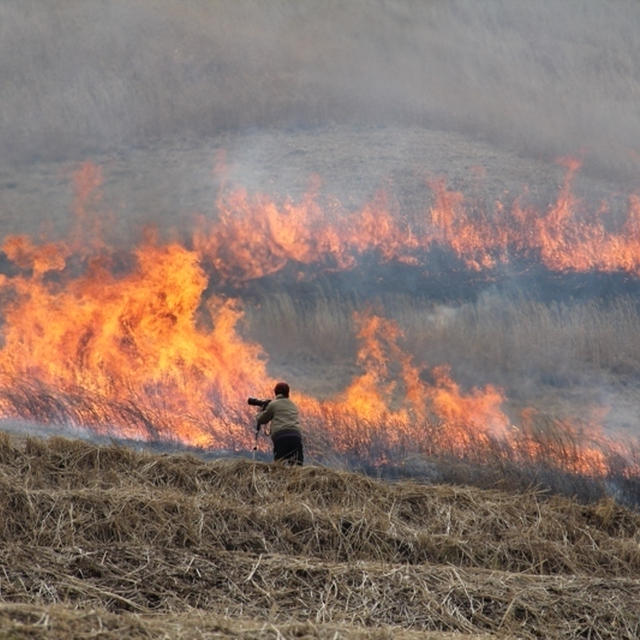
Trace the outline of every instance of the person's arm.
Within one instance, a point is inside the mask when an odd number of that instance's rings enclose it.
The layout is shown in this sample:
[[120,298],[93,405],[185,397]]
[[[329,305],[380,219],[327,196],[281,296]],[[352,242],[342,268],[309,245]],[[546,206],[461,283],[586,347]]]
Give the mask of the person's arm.
[[270,402],[266,409],[257,414],[256,422],[260,425],[265,424],[271,420],[272,420],[274,416],[273,404],[274,403]]

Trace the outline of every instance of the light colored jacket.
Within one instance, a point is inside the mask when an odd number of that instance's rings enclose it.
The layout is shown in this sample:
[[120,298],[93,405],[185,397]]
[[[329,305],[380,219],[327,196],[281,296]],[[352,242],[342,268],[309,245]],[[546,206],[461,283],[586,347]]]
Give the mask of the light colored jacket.
[[262,426],[271,420],[271,438],[273,440],[277,433],[283,431],[296,431],[301,434],[301,431],[298,408],[290,399],[278,394],[275,399],[271,401],[265,410],[257,414],[257,423]]

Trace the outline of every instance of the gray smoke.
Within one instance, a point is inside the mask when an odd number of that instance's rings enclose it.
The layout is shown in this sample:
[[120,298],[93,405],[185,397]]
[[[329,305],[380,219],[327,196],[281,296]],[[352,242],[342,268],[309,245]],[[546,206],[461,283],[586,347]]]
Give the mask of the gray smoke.
[[130,0],[123,2],[100,0],[4,0],[0,5],[0,152],[5,162],[78,158],[90,151],[111,150],[170,137],[201,136],[254,128],[312,128],[346,124],[356,126],[410,125],[457,132],[519,154],[546,160],[569,153],[583,153],[587,172],[626,181],[637,177],[640,163],[640,6],[636,0],[483,0],[420,1],[404,0],[308,0],[260,2],[256,0]]

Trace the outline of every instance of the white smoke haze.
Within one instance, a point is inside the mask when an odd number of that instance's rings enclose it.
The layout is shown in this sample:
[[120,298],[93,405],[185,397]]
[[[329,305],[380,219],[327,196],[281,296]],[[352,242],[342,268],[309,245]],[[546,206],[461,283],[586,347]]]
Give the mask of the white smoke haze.
[[172,135],[206,135],[255,127],[300,128],[340,124],[388,126],[402,124],[457,132],[530,157],[549,159],[569,153],[584,153],[586,171],[626,181],[637,177],[640,164],[640,5],[634,0],[537,0],[453,0],[449,2],[388,0],[354,0],[350,2],[300,0],[296,2],[135,0],[114,3],[96,0],[5,0],[0,6],[0,142],[3,161],[80,157],[85,153],[141,144]]

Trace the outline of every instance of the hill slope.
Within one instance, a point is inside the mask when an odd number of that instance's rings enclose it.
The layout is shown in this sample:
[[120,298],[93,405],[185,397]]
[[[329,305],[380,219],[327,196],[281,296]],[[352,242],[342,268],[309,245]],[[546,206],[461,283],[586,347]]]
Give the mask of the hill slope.
[[15,441],[4,435],[0,439],[0,502],[3,516],[0,525],[0,637],[203,637],[416,638],[479,637],[636,638],[640,630],[640,516],[608,501],[589,506],[532,492],[518,495],[467,488],[383,483],[358,475],[315,467],[293,469],[242,460],[205,462],[191,456],[142,454],[122,447],[99,447],[88,443],[61,439]]

